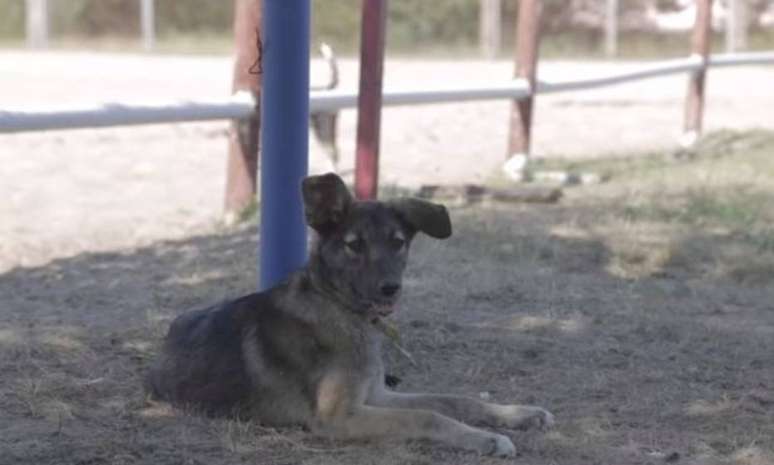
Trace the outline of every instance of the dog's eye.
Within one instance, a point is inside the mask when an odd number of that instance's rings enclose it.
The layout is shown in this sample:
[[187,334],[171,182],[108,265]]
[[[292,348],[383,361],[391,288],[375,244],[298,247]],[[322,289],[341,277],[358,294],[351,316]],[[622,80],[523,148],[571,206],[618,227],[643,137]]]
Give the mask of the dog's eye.
[[361,238],[355,237],[351,238],[345,239],[345,246],[352,252],[356,254],[364,253],[365,247],[365,241]]
[[403,248],[406,242],[404,238],[398,234],[394,234],[390,239],[390,244],[393,249],[399,249]]

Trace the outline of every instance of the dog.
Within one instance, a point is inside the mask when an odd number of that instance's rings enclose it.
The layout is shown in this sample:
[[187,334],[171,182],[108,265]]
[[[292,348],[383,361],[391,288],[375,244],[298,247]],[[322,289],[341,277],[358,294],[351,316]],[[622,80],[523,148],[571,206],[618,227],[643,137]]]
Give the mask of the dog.
[[508,437],[468,425],[474,424],[505,428],[550,427],[554,417],[542,407],[494,404],[462,396],[397,392],[386,388],[381,348],[385,335],[378,324],[392,313],[399,298],[411,241],[418,232],[442,240],[453,233],[446,207],[412,197],[386,201],[355,201],[340,177],[332,173],[305,178],[301,188],[306,222],[316,234],[307,265],[273,288],[206,309],[180,315],[171,324],[160,355],[148,374],[147,384],[152,397],[212,415],[234,415],[274,426],[301,425],[319,435],[347,439],[426,439],[502,458],[515,455],[514,445]]
[[[329,172],[339,173],[339,153],[337,139],[337,129],[339,114],[339,110],[327,110],[325,111],[316,111],[310,113],[310,121],[313,132],[325,152],[327,159],[327,168]],[[322,43],[320,47],[320,52],[328,67],[329,71],[329,77],[328,81],[325,85],[317,87],[313,87],[312,90],[332,90],[338,87],[339,83],[339,74],[338,63],[332,48],[327,43]]]

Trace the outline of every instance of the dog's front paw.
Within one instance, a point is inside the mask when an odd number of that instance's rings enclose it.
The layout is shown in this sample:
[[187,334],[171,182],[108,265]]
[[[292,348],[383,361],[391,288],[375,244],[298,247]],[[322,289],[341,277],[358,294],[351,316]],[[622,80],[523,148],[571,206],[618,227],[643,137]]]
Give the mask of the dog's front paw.
[[513,457],[516,453],[516,448],[510,439],[504,435],[496,434],[492,434],[487,440],[482,451],[484,454],[502,458]]
[[555,422],[553,414],[540,407],[533,406],[511,405],[506,405],[499,416],[502,424],[505,428],[518,429],[529,429],[534,428],[542,430],[546,430],[552,428]]

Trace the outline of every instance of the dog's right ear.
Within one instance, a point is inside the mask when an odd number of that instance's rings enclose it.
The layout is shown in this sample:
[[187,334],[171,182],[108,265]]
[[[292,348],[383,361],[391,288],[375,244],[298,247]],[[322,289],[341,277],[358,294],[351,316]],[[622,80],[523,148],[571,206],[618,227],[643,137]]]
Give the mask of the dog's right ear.
[[333,173],[329,173],[324,175],[310,176],[304,179],[302,183],[302,191],[306,221],[310,227],[322,234],[338,225],[345,218],[352,203],[352,197],[346,186],[339,176]]

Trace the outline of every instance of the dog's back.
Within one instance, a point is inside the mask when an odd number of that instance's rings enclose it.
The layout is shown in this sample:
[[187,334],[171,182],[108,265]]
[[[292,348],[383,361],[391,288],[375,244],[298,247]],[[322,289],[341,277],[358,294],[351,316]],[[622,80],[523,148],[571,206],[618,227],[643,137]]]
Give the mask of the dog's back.
[[209,415],[231,414],[243,407],[249,399],[250,384],[245,368],[241,346],[241,333],[233,316],[238,306],[232,301],[201,310],[185,313],[174,320],[165,339],[161,356],[149,373],[146,386],[153,397],[178,405],[195,408]]
[[[306,297],[306,277],[300,272],[285,283],[267,292],[247,295],[241,298],[202,310],[185,313],[174,320],[167,334],[160,359],[151,369],[147,381],[147,389],[153,397],[211,415],[238,415],[257,418],[268,424],[306,424],[311,417],[314,408],[315,386],[323,360],[328,353],[314,329],[305,318],[303,309],[288,311],[282,303],[294,298],[314,302]],[[313,311],[327,313],[315,305]]]

